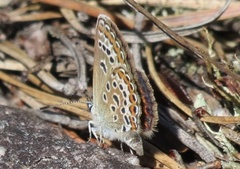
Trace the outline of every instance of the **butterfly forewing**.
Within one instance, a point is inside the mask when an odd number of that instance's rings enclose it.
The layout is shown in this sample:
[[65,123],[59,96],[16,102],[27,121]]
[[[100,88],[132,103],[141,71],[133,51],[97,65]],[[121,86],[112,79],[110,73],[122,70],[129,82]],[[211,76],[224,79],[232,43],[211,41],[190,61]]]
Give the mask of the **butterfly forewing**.
[[99,120],[103,122],[105,118],[109,120],[103,127],[114,128],[118,132],[126,132],[132,130],[140,131],[140,125],[141,107],[139,107],[140,101],[139,95],[137,91],[137,87],[134,81],[132,72],[131,71],[129,63],[127,63],[127,56],[124,48],[122,45],[122,41],[118,38],[117,31],[110,21],[100,17],[97,24],[95,44],[95,57],[93,77],[94,88],[93,95],[99,97],[93,97],[94,109],[99,123]]

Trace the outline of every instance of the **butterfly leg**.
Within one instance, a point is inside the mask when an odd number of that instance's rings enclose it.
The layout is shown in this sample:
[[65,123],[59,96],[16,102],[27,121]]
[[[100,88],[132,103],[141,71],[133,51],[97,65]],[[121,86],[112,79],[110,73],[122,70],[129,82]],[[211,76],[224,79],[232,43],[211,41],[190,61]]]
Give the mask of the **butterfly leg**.
[[103,133],[102,135],[103,132],[102,131],[102,127],[100,127],[100,145],[103,145],[104,143]]
[[[89,141],[92,137],[92,133],[93,134],[97,141],[99,146],[103,145],[104,141],[104,140],[101,127],[100,128],[100,135],[99,132],[99,129],[95,128],[94,126],[94,122],[93,121],[89,121],[88,123],[89,133]],[[99,135],[98,137],[98,133]]]
[[93,127],[94,125],[93,121],[89,121],[88,123],[89,135],[89,139],[88,139],[89,141],[92,137],[92,133],[97,140],[99,143],[99,139],[96,132],[96,129]]

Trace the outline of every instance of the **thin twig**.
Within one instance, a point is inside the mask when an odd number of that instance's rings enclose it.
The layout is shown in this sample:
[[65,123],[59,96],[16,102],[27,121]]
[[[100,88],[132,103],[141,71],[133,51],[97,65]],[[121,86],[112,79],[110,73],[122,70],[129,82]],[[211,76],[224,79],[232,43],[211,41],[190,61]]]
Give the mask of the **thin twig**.
[[[133,54],[135,64],[138,69],[142,70],[142,66],[141,57],[140,47],[138,43],[133,43],[132,46],[132,52],[134,55]],[[138,12],[135,17],[135,29],[139,32],[141,32],[142,26],[143,21],[144,17],[141,13]]]

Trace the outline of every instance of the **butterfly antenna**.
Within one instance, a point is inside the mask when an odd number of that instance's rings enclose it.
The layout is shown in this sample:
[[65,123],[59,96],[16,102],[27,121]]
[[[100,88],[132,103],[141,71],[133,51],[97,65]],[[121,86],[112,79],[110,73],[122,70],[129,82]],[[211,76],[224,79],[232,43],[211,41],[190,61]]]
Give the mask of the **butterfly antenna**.
[[[43,110],[45,110],[50,108],[54,108],[61,107],[63,105],[68,105],[76,103],[86,103],[88,105],[92,103],[89,101],[86,102],[78,100],[77,101],[73,101],[63,102],[58,104],[52,105],[50,105],[44,106],[38,109],[42,111]],[[89,100],[88,98],[87,100]]]

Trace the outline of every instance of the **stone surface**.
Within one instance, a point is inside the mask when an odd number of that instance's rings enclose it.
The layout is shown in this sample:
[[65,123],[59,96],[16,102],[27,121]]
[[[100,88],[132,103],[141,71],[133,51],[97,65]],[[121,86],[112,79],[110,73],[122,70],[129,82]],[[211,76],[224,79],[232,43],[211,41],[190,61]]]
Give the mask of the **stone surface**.
[[86,143],[77,143],[63,133],[60,127],[52,125],[52,124],[42,120],[30,112],[13,108],[2,106],[0,106],[0,168],[34,168],[38,169],[47,168],[53,168],[55,169],[60,168],[64,169],[71,168],[82,168],[86,169],[99,168],[97,169],[106,168],[117,168],[119,169],[124,168],[132,169],[143,168],[137,165],[139,164],[138,158],[130,154],[124,153],[116,149],[103,149],[94,144]]

